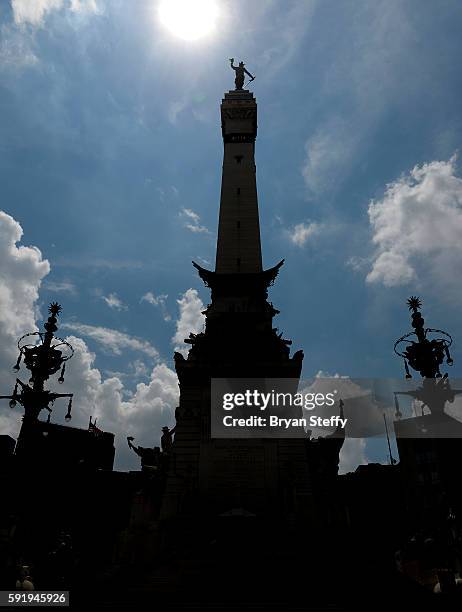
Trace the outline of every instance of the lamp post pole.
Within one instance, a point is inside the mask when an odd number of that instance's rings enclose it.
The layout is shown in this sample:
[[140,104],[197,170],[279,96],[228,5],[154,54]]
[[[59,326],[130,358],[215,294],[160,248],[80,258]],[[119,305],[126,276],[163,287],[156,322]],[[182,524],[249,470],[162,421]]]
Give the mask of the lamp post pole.
[[28,385],[17,378],[12,395],[0,396],[0,399],[10,399],[9,405],[13,409],[19,403],[24,409],[23,423],[35,423],[43,409],[53,412],[50,406],[56,399],[64,397],[69,398],[66,420],[70,420],[73,394],[69,393],[55,393],[45,389],[45,381],[61,368],[61,372],[58,382],[63,384],[66,362],[72,357],[74,352],[72,346],[66,341],[54,335],[57,330],[57,319],[62,309],[58,303],[51,303],[49,309],[49,317],[44,324],[45,332],[33,332],[23,335],[18,342],[19,356],[13,369],[18,372],[22,361],[31,374]]

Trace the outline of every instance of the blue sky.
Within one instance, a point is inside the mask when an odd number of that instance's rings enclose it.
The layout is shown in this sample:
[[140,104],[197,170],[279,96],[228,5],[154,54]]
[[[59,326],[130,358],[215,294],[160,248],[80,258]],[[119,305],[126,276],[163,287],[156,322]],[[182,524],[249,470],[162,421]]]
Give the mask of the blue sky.
[[[39,323],[49,300],[61,301],[66,332],[78,338],[80,356],[72,384],[83,399],[91,396],[102,427],[119,429],[120,439],[134,429],[138,443],[150,445],[174,401],[173,352],[185,330],[200,326],[200,309],[210,298],[190,263],[193,259],[213,268],[220,189],[222,153],[219,106],[223,93],[234,86],[228,58],[243,59],[256,78],[252,88],[258,103],[257,173],[264,265],[269,268],[283,257],[287,260],[270,295],[280,312],[276,325],[305,352],[304,377],[321,371],[359,377],[401,377],[402,365],[392,352],[394,340],[410,328],[405,299],[413,293],[421,296],[428,325],[448,330],[454,337],[454,375],[460,376],[462,329],[460,318],[462,255],[462,175],[457,154],[462,142],[461,94],[462,6],[459,1],[301,1],[216,1],[218,16],[214,33],[196,41],[180,40],[159,22],[155,0],[4,0],[0,5],[0,161],[1,209],[23,229],[22,244],[40,249],[27,254],[34,286],[21,307],[9,296],[9,313],[0,314],[8,360],[14,351],[12,338],[21,325]],[[169,396],[157,401],[161,414],[155,417],[135,398],[158,391],[163,375],[168,378]],[[385,460],[385,445],[369,443],[367,448],[352,450],[354,457]],[[103,412],[109,386],[120,402],[118,417]],[[13,279],[6,256],[0,269],[4,283]],[[2,369],[2,390],[12,382],[11,372]],[[133,465],[124,450],[122,467]],[[10,237],[17,226],[5,221]],[[14,275],[29,274],[26,264]],[[82,387],[93,384],[90,396]],[[153,367],[161,378],[153,380]]]

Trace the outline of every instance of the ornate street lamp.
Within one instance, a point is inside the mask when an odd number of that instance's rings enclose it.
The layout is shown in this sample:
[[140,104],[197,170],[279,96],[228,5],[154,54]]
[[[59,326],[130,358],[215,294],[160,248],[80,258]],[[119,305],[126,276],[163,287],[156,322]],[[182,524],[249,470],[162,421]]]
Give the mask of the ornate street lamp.
[[71,344],[53,334],[57,331],[57,318],[62,309],[60,305],[54,302],[50,304],[49,310],[50,316],[44,324],[45,332],[34,332],[26,334],[18,340],[19,356],[13,369],[19,371],[22,360],[31,374],[28,385],[17,378],[12,396],[0,396],[0,399],[10,399],[9,405],[13,409],[18,402],[24,409],[23,422],[30,423],[37,421],[41,411],[46,409],[50,414],[52,410],[49,405],[54,403],[57,398],[69,397],[68,409],[65,419],[70,421],[73,394],[54,393],[44,388],[45,381],[61,368],[60,376],[58,382],[63,384],[66,363],[73,355],[74,351]]
[[452,344],[452,338],[447,332],[437,329],[424,327],[425,322],[420,310],[422,304],[418,297],[412,296],[406,301],[411,312],[412,326],[415,330],[400,337],[394,344],[394,353],[403,358],[407,380],[412,378],[409,367],[420,374],[423,380],[422,386],[413,391],[395,392],[395,406],[397,419],[402,416],[399,410],[397,395],[407,395],[417,399],[427,406],[432,414],[443,414],[446,401],[453,402],[455,395],[462,392],[462,390],[453,390],[450,385],[447,372],[443,376],[439,368],[446,358],[447,365],[452,366],[453,362],[449,349]]

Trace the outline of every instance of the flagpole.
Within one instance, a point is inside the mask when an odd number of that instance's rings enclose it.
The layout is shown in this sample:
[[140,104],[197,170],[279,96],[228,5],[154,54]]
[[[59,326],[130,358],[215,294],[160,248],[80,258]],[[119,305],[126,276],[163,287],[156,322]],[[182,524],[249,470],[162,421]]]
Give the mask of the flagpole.
[[388,430],[385,413],[383,413],[383,417],[384,421],[386,434],[388,446],[389,456],[390,465],[394,465],[395,463],[395,461],[393,457],[392,458],[391,448]]

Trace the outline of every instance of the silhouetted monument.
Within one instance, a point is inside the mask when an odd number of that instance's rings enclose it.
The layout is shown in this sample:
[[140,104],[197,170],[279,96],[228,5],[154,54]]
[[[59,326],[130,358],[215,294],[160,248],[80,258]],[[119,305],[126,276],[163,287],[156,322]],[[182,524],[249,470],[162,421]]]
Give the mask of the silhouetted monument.
[[317,511],[309,458],[314,452],[330,455],[331,467],[325,471],[336,475],[338,468],[338,453],[343,442],[310,447],[309,439],[215,439],[211,437],[211,379],[299,379],[302,367],[303,351],[290,355],[291,341],[285,340],[272,321],[279,311],[268,300],[268,290],[275,280],[284,260],[265,270],[262,264],[254,150],[257,131],[257,105],[252,92],[242,90],[243,64],[236,76],[236,89],[226,93],[221,105],[221,122],[224,150],[215,271],[208,270],[193,262],[201,279],[211,291],[211,302],[205,310],[205,330],[184,340],[191,346],[187,358],[175,352],[175,366],[180,384],[180,400],[176,415],[176,431],[160,517],[164,523],[178,522],[182,529],[188,520],[197,528],[202,525],[209,529],[225,518],[237,513],[267,523],[274,520],[274,529],[284,529],[289,522],[306,521],[315,516]]

